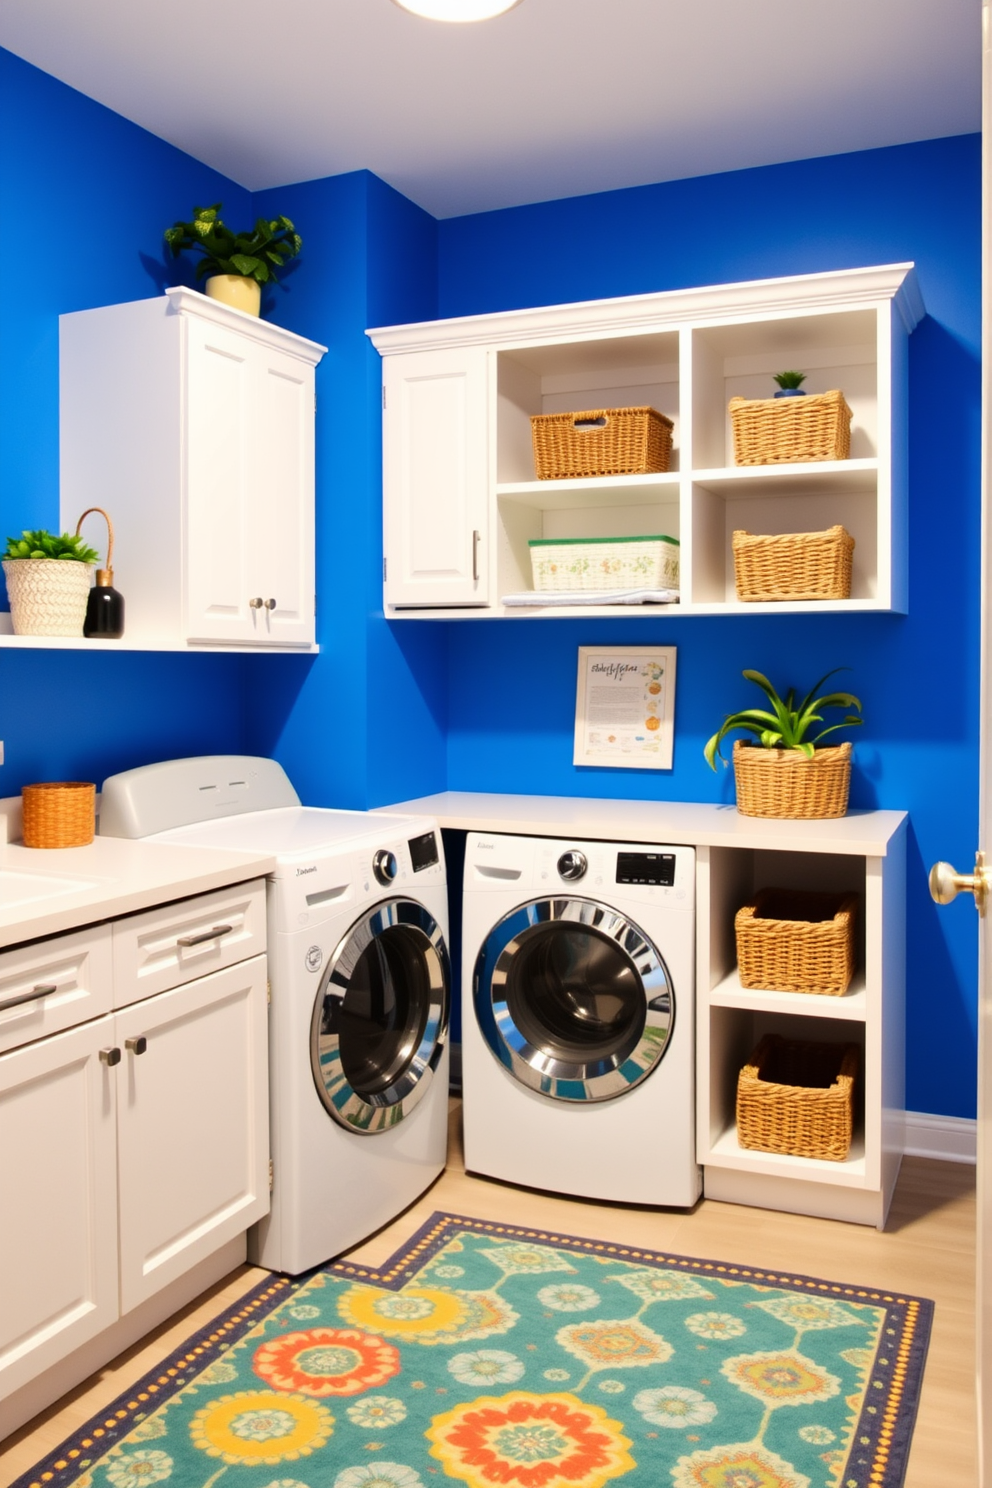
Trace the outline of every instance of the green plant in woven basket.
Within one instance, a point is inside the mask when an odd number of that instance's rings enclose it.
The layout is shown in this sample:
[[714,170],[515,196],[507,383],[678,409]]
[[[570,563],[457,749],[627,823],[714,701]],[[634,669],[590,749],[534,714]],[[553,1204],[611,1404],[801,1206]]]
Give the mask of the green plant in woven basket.
[[838,691],[816,696],[827,679],[845,668],[836,668],[823,676],[797,706],[794,689],[790,688],[784,700],[765,676],[756,670],[744,670],[742,675],[766,693],[771,709],[752,708],[728,715],[718,731],[709,739],[704,748],[704,756],[714,771],[722,740],[731,732],[740,730],[754,734],[756,743],[768,749],[793,750],[811,759],[824,738],[838,729],[862,724],[862,717],[851,712],[840,722],[823,729],[811,738],[807,737],[814,726],[823,722],[822,710],[829,708],[854,708],[860,715],[862,704],[852,693]]
[[98,562],[98,552],[87,545],[79,535],[53,534],[44,529],[22,531],[20,537],[8,536],[6,550],[1,557],[5,559],[37,560],[41,559],[68,560],[91,564]]
[[194,207],[192,222],[177,222],[163,234],[175,258],[185,249],[195,249],[203,255],[195,270],[197,279],[213,275],[233,275],[256,280],[260,284],[277,281],[276,268],[281,269],[287,260],[296,256],[302,248],[302,240],[296,232],[292,221],[282,216],[269,220],[259,216],[251,232],[233,233],[220,218],[221,202],[207,208]]
[[806,374],[796,371],[784,371],[774,375],[773,379],[780,389],[784,391],[792,391],[799,390],[802,384],[806,379]]

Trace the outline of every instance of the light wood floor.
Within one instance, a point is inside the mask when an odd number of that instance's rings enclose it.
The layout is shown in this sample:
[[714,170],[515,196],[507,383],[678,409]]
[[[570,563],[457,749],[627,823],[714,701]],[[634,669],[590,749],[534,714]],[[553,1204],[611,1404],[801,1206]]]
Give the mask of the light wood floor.
[[[377,1266],[436,1210],[692,1255],[785,1270],[927,1296],[936,1302],[935,1323],[905,1488],[973,1488],[976,1483],[974,1372],[975,1242],[974,1168],[913,1158],[905,1161],[887,1229],[883,1234],[861,1227],[703,1201],[689,1214],[575,1201],[506,1186],[466,1175],[461,1154],[459,1104],[452,1102],[449,1167],[427,1194],[391,1225],[351,1253],[355,1259]],[[125,1354],[0,1446],[0,1488],[4,1488],[262,1277],[262,1272],[246,1266],[137,1347]]]

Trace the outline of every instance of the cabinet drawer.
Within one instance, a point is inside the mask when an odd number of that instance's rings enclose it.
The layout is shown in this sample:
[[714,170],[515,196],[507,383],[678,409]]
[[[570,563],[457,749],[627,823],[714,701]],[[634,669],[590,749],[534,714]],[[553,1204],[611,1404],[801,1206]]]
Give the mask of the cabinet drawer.
[[0,1053],[39,1038],[62,1031],[113,1010],[113,969],[110,925],[100,925],[0,952]]
[[197,896],[117,921],[113,926],[114,1004],[119,1008],[262,953],[266,950],[265,880],[256,880],[212,893]]

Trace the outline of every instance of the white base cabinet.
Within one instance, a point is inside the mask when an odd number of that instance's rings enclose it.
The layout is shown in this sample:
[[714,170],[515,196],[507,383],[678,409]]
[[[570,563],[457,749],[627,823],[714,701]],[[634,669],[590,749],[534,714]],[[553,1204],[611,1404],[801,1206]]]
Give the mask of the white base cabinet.
[[[107,509],[116,528],[115,582],[126,600],[125,634],[129,644],[182,648],[194,645],[310,648],[314,640],[314,369],[325,348],[181,287],[158,298],[68,314],[60,318],[60,523],[71,532],[82,512],[93,505]],[[89,519],[84,534],[103,556],[105,538],[99,518]]]
[[[666,615],[906,609],[907,341],[924,310],[911,263],[373,329],[367,332],[383,358],[385,611],[392,618],[575,615],[576,608],[546,606],[532,588],[529,539],[671,535],[681,543],[681,601],[660,611]],[[671,470],[663,474],[536,480],[530,416],[651,404],[674,422]],[[773,373],[790,368],[805,371],[809,393],[841,388],[854,414],[849,460],[742,467],[735,465],[728,402],[735,394],[757,399],[774,393]],[[763,534],[817,531],[842,523],[856,539],[850,599],[747,604],[736,597],[731,542],[735,528]],[[659,615],[658,605],[595,607],[594,614]],[[532,605],[504,605],[506,596],[532,596]]]
[[[88,1343],[115,1338],[115,1324],[211,1262],[243,1235],[269,1208],[267,1000],[263,883],[257,881],[0,954],[0,1067],[0,1181],[4,1218],[0,1230],[0,1401],[6,1400]],[[135,998],[139,948],[155,941],[200,939],[192,952],[208,964],[178,970],[169,988]],[[84,1022],[43,1036],[75,1004]],[[203,917],[216,924],[217,935],[202,932]],[[33,1395],[35,1411],[46,1402]]]

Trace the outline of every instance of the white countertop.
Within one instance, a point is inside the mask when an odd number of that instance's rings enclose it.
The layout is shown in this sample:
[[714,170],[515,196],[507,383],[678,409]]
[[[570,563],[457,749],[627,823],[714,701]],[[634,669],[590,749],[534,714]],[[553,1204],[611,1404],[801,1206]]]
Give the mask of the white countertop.
[[740,815],[735,805],[449,791],[377,808],[381,811],[435,816],[441,827],[553,837],[585,837],[602,840],[680,845],[733,847],[866,856],[885,856],[890,842],[904,828],[907,813],[893,810],[852,810],[843,818],[820,820],[771,820]]
[[276,868],[274,857],[252,852],[181,846],[97,836],[89,846],[64,849],[28,849],[19,842],[0,842],[0,947],[54,934],[265,875]]

